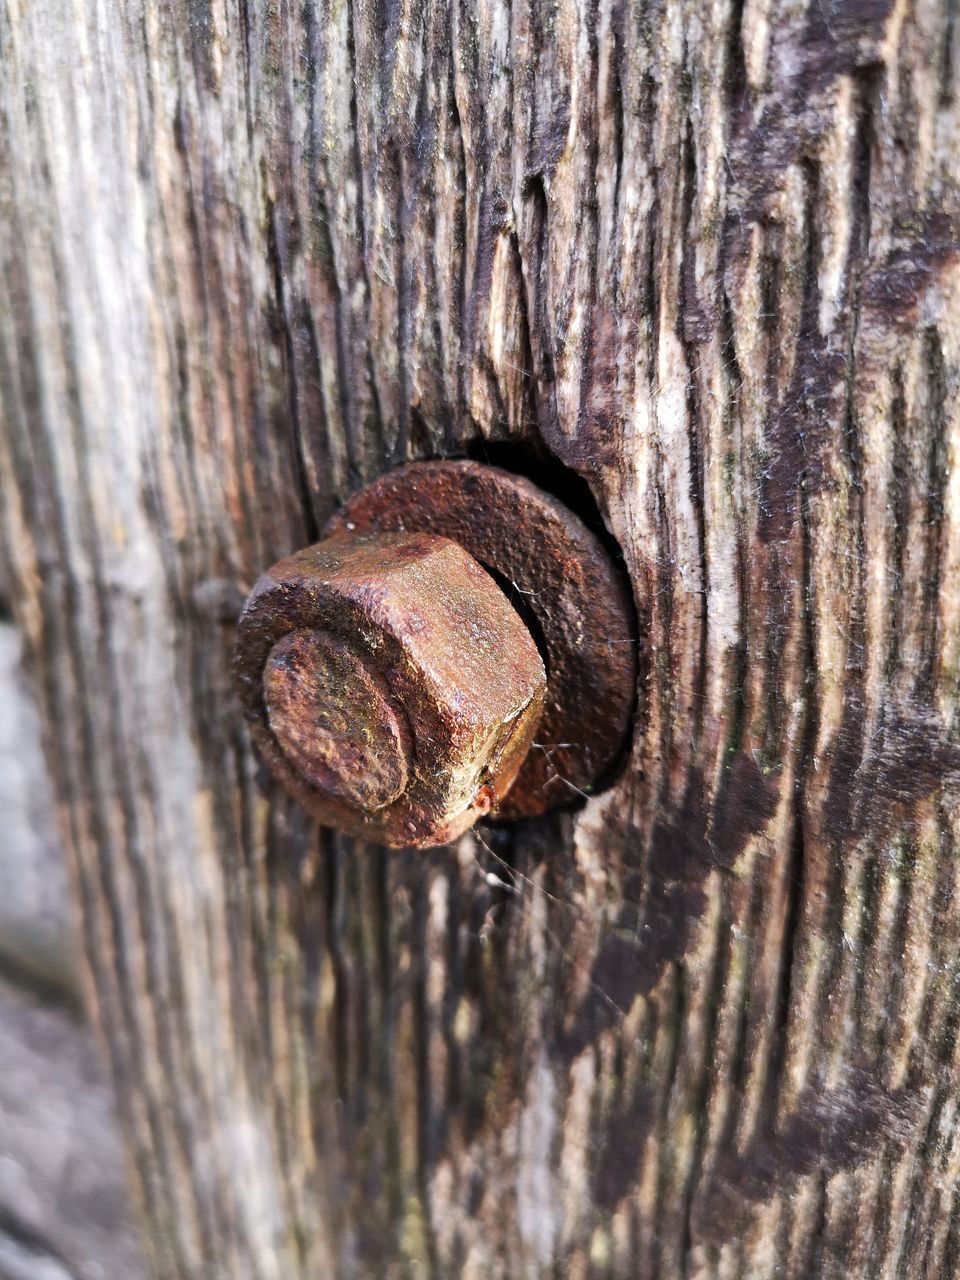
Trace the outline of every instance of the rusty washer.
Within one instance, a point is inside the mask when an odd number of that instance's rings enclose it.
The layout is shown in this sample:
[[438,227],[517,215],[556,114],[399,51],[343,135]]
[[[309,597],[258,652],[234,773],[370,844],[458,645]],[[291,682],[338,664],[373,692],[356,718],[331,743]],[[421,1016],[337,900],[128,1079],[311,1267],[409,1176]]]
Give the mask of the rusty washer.
[[634,606],[627,586],[598,537],[565,505],[522,476],[469,460],[415,463],[388,473],[356,494],[328,524],[326,532],[425,531],[452,538],[495,575],[536,636],[547,668],[548,690],[535,742],[499,812],[502,818],[528,817],[577,801],[612,780],[629,735],[637,688],[638,653]]
[[424,847],[449,841],[486,813],[502,817],[530,816],[576,799],[610,778],[628,734],[636,684],[636,643],[631,598],[600,541],[560,502],[514,474],[466,461],[407,465],[359,492],[329,524],[325,541],[280,561],[257,582],[239,622],[235,668],[243,708],[264,759],[292,793],[325,824],[390,845]]

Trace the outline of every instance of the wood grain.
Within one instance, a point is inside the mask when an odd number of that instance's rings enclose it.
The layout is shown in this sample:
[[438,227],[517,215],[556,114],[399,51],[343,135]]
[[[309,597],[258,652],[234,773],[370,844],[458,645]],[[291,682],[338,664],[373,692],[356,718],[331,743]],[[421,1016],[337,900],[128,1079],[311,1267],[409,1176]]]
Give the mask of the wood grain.
[[[956,9],[951,0],[316,2],[1,0],[0,503],[16,613],[42,684],[46,739],[83,922],[89,996],[112,1061],[160,1276],[947,1277],[960,1267],[960,1201],[956,1200],[960,901],[957,882],[960,632],[960,215]],[[321,835],[258,776],[229,682],[232,620],[259,570],[311,538],[333,506],[364,480],[407,458],[522,447],[535,475],[557,461],[584,478],[627,560],[646,634],[635,746],[621,782],[575,815],[477,835],[431,855],[385,853]]]
[[9,1280],[140,1280],[148,1274],[133,1226],[124,1155],[105,1068],[91,1029],[79,1015],[78,967],[63,860],[54,832],[52,805],[41,753],[39,725],[21,664],[19,638],[0,605],[0,813],[3,822],[0,843],[0,1104],[0,1275]]

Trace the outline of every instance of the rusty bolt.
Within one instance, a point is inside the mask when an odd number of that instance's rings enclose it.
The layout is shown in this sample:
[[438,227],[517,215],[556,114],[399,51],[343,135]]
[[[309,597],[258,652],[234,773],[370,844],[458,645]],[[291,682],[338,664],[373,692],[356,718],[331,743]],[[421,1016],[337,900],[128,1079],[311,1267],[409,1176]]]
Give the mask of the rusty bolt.
[[236,670],[244,710],[265,760],[301,802],[325,824],[390,845],[427,847],[450,840],[500,804],[528,752],[543,708],[547,677],[535,642],[497,583],[458,542],[432,533],[339,534],[281,561],[258,580],[239,623]]
[[629,743],[639,674],[638,622],[627,582],[603,544],[569,507],[525,478],[495,467],[463,459],[414,463],[389,472],[353,495],[327,526],[327,533],[415,531],[450,537],[494,573],[533,630],[546,665],[549,686],[534,745],[497,813],[502,818],[529,817],[579,801],[613,780]]

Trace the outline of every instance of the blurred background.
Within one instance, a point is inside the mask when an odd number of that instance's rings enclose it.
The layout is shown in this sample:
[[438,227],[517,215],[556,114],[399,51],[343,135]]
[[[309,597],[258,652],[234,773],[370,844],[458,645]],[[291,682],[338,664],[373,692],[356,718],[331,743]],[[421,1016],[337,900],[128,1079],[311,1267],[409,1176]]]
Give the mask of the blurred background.
[[21,663],[18,634],[0,601],[0,1279],[9,1280],[138,1280],[148,1274],[128,1192],[111,1088],[99,1048],[84,1015],[81,973],[65,868],[58,848],[55,817],[41,750],[39,725]]

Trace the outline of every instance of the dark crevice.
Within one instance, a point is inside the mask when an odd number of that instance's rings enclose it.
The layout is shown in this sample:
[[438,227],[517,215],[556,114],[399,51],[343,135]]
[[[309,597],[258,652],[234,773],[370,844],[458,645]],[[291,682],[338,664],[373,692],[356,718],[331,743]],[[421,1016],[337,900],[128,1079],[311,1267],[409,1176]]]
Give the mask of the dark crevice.
[[[620,226],[620,194],[622,177],[624,169],[624,100],[622,64],[625,57],[623,32],[616,23],[617,18],[622,20],[624,7],[614,5],[612,17],[612,36],[613,46],[610,56],[611,68],[610,105],[614,120],[614,154],[615,176],[612,204],[615,225]],[[615,273],[615,301],[620,302],[620,291],[619,286],[620,274],[618,268]]]
[[[734,654],[733,685],[730,698],[726,750],[728,758],[733,758],[742,748],[747,726],[747,707],[746,692],[749,664],[748,646],[750,603],[750,577],[747,549],[747,539],[742,520],[736,520],[736,567],[735,576],[738,608],[737,641]],[[722,461],[725,476],[730,475],[728,499],[732,507],[736,501],[732,478],[739,460],[734,450],[734,425],[740,417],[740,406],[743,377],[736,350],[732,304],[728,290],[725,285],[720,288],[720,323],[719,332],[720,354],[728,391],[725,424],[729,437],[728,452]],[[718,280],[724,281],[728,242],[724,237],[719,245]]]
[[554,497],[578,517],[600,542],[615,566],[623,566],[623,555],[618,543],[608,529],[589,484],[583,477],[560,462],[537,442],[495,442],[479,439],[469,444],[463,452],[471,460],[497,467],[528,479],[538,488]]
[[712,1113],[709,1107],[712,1084],[716,1081],[715,1066],[718,1057],[716,1042],[725,993],[730,954],[732,922],[728,897],[724,892],[722,906],[718,916],[713,952],[714,959],[709,981],[710,993],[706,1003],[707,1008],[702,1071],[690,1108],[695,1130],[693,1154],[684,1190],[682,1244],[682,1280],[690,1276],[694,1244],[693,1211],[695,1199],[702,1178],[704,1156],[708,1133],[708,1121]]
[[486,561],[481,561],[483,567],[495,581],[530,633],[537,647],[548,678],[550,674],[548,649],[542,625],[536,613],[530,606],[526,597],[508,576]]
[[287,376],[293,459],[296,485],[298,491],[306,541],[310,543],[317,541],[320,535],[320,524],[314,506],[301,430],[299,406],[299,392],[296,373],[296,355],[284,279],[284,255],[281,247],[276,208],[271,203],[267,225],[267,256],[273,279],[275,304],[278,324],[282,325],[285,357],[287,364]]
[[67,1014],[79,1024],[85,1021],[83,1003],[78,992],[67,976],[45,970],[38,964],[32,963],[28,957],[0,942],[0,980],[25,993],[35,1002]]
[[17,1212],[8,1205],[0,1204],[0,1234],[4,1235],[24,1252],[36,1257],[39,1269],[45,1259],[53,1262],[68,1275],[76,1280],[82,1280],[81,1274],[48,1236],[21,1218]]
[[[861,870],[859,926],[856,943],[857,955],[867,956],[876,937],[878,922],[878,907],[880,896],[881,871],[878,854],[874,852],[867,857]],[[852,1008],[861,1037],[870,1011],[866,1002],[866,993],[869,966],[865,963],[857,966],[853,982]]]
[[395,465],[406,461],[409,455],[412,392],[411,383],[410,358],[413,342],[411,327],[412,292],[410,276],[414,268],[407,251],[407,245],[410,217],[407,174],[403,156],[398,146],[392,142],[386,148],[382,161],[386,190],[396,191],[395,230],[394,241],[396,261],[395,265],[398,339],[397,346],[399,385],[399,414],[398,433],[392,451],[392,459]]
[[[918,851],[912,840],[907,835],[891,852],[887,874],[898,875],[898,899],[893,927],[889,934],[882,934],[878,928],[877,948],[882,954],[889,947],[894,955],[906,955],[908,950]],[[887,1017],[880,1022],[877,1055],[880,1059],[889,1053],[889,1060],[895,1060],[894,1040],[901,1013],[904,990],[903,969],[899,966],[894,966],[886,996]]]
[[883,1152],[881,1173],[873,1189],[869,1255],[865,1261],[865,1274],[872,1276],[881,1276],[884,1270],[884,1260],[888,1255],[891,1224],[897,1219],[893,1207],[892,1165],[893,1161],[890,1150],[888,1149]]
[[759,283],[761,294],[761,311],[759,322],[767,339],[765,377],[768,404],[772,408],[777,405],[778,376],[784,353],[780,335],[783,329],[780,316],[784,277],[787,269],[776,232],[771,231],[763,252]]
[[955,51],[955,35],[957,24],[957,16],[960,9],[960,0],[945,0],[946,14],[940,74],[940,90],[939,101],[941,109],[949,108],[952,104],[955,91],[954,85],[955,75],[954,55]]
[[519,237],[514,229],[510,234],[510,242],[517,282],[518,324],[520,339],[522,373],[524,380],[524,412],[528,414],[530,422],[535,425],[540,421],[538,380],[535,373],[535,363],[527,291],[524,285],[523,261]]
[[906,410],[902,368],[897,364],[892,374],[891,424],[891,444],[892,454],[887,503],[891,525],[890,572],[891,589],[887,622],[887,646],[884,675],[888,688],[893,682],[900,662],[902,634],[904,624],[903,607],[904,546],[909,516],[909,495],[912,470],[906,444]]
[[[753,1067],[753,1045],[752,1024],[756,1022],[756,1016],[748,988],[738,1008],[736,1037],[729,1067],[730,1084],[738,1097],[747,1087],[749,1075]],[[756,973],[752,966],[757,961],[758,949],[754,939],[762,937],[766,912],[765,887],[762,877],[755,876],[751,896],[745,933],[739,945],[748,948],[746,971]],[[740,1118],[737,1108],[729,1107],[717,1143],[719,1151],[732,1151]]]
[[943,1252],[943,1265],[939,1274],[942,1280],[950,1280],[960,1274],[960,1190],[954,1182],[954,1187],[949,1216],[949,1226]]
[[337,1098],[344,1106],[349,1107],[351,1098],[349,1048],[349,978],[343,943],[345,898],[342,868],[343,855],[340,848],[340,841],[334,838],[329,841],[327,855],[324,861],[326,872],[325,890],[327,910],[326,929],[331,969],[334,981],[334,995],[331,1014],[332,1026],[328,1042],[332,1045],[334,1076]]
[[[357,485],[360,479],[360,469],[358,463],[357,414],[349,376],[349,358],[342,292],[338,275],[334,248],[330,233],[330,216],[324,189],[318,184],[317,196],[317,215],[314,223],[320,258],[327,263],[327,280],[333,299],[334,326],[339,408],[347,459],[347,478],[350,485]],[[305,319],[313,362],[321,385],[323,381],[322,359],[312,312],[307,307]],[[318,427],[330,444],[331,430],[327,418],[322,390],[317,402],[322,417]]]
[[700,612],[699,652],[693,692],[693,725],[698,739],[702,730],[706,701],[706,684],[708,672],[708,574],[704,460],[702,454],[699,425],[701,417],[695,368],[697,364],[696,348],[687,335],[684,327],[699,311],[698,301],[691,288],[695,275],[695,209],[697,185],[696,151],[692,123],[688,117],[683,150],[682,210],[681,223],[685,231],[679,290],[680,296],[678,338],[683,349],[687,368],[687,408],[690,461],[689,470],[689,493],[697,529]]
[[427,993],[428,950],[427,943],[430,877],[420,876],[411,887],[413,978],[411,988],[413,1023],[415,1031],[413,1038],[414,1073],[416,1092],[417,1153],[416,1179],[424,1211],[422,1220],[423,1242],[426,1247],[426,1264],[429,1276],[437,1277],[437,1250],[429,1207],[431,1203],[431,1171],[435,1166],[439,1154],[438,1121],[433,1100],[430,1051],[434,1036]]
[[[828,1216],[828,1192],[827,1187],[828,1179],[826,1173],[821,1173],[817,1176],[815,1224],[809,1234],[810,1252],[807,1267],[799,1267],[798,1274],[811,1277],[824,1275],[824,1256],[827,1248]],[[782,1256],[789,1256],[789,1249]]]
[[654,183],[650,198],[649,228],[645,232],[645,261],[640,283],[642,291],[642,312],[648,317],[647,334],[647,354],[648,366],[651,371],[657,368],[658,337],[660,325],[660,295],[658,287],[659,277],[657,242],[660,233],[661,211],[658,187]]
[[[448,114],[455,130],[457,149],[456,156],[458,180],[453,189],[458,192],[454,237],[454,246],[459,256],[459,269],[456,273],[456,315],[465,315],[467,291],[467,256],[466,252],[467,234],[467,174],[463,127],[456,95],[456,75],[454,57],[456,45],[453,26],[455,4],[449,4]],[[467,414],[466,370],[462,347],[461,356],[457,363],[457,396],[456,413],[451,414],[445,429],[444,448],[448,453],[457,447],[459,438],[456,428],[456,421]]]
[[482,371],[486,379],[486,394],[494,403],[494,408],[491,416],[494,421],[502,424],[508,422],[508,412],[499,377],[494,362],[486,345],[481,345],[479,349],[473,353],[473,360],[474,370]]
[[925,489],[924,525],[926,534],[922,588],[922,631],[923,649],[916,679],[916,692],[919,699],[929,705],[933,702],[938,672],[938,655],[940,651],[940,604],[944,549],[943,542],[946,495],[949,471],[948,460],[948,380],[941,339],[937,331],[931,328],[924,334],[924,356],[929,394],[930,439]]
[[[589,99],[594,107],[589,129],[584,131],[581,144],[588,154],[590,177],[589,190],[592,194],[582,201],[578,232],[583,228],[582,238],[578,235],[581,250],[588,264],[589,280],[588,294],[591,304],[587,309],[580,339],[580,372],[578,394],[578,424],[589,423],[588,399],[594,376],[592,355],[596,328],[599,231],[599,202],[596,197],[598,179],[600,122],[599,81],[599,63],[597,47],[596,19],[594,11],[593,20],[587,20],[589,73]],[[565,324],[560,332],[567,333]]]
[[[454,86],[452,102],[460,132],[460,159],[464,193],[462,267],[457,310],[460,324],[459,383],[458,388],[461,413],[470,424],[470,407],[478,312],[487,284],[483,272],[493,264],[490,246],[499,193],[490,190],[488,132],[484,98],[474,94],[469,101],[469,128],[477,177],[475,189],[467,193],[466,144]],[[454,51],[459,49],[463,56],[459,71],[473,85],[479,84],[481,75],[479,56],[481,41],[477,27],[478,17],[471,7],[450,4],[451,23],[455,12],[466,28],[457,41],[451,28],[451,77],[455,76],[453,65]],[[468,252],[468,208],[475,208],[477,232],[474,258],[470,262]]]
[[[446,1076],[446,1091],[443,1101],[445,1127],[444,1143],[449,1136],[450,1120],[461,1112],[463,1103],[462,1075],[468,1056],[456,1033],[455,1023],[464,989],[464,957],[460,934],[462,916],[466,910],[464,899],[466,891],[454,865],[447,867],[446,882],[448,901],[448,922],[444,960],[446,967],[446,980],[442,1000],[442,1033],[449,1066]],[[386,957],[389,964],[389,952]]]
[[730,15],[728,21],[728,40],[724,87],[731,122],[735,125],[744,99],[747,93],[747,77],[743,44],[743,23],[745,0],[732,0]]
[[[932,1057],[944,1069],[953,1060],[960,1029],[960,960],[948,945],[942,950],[938,949],[937,958],[945,970],[943,981],[944,1008],[942,1013],[940,1034],[931,1045]],[[954,840],[952,827],[941,804],[937,812],[939,836],[939,880],[934,907],[935,914],[946,917],[953,906],[954,882],[953,869],[956,865],[957,851]],[[933,1025],[932,994],[924,1008],[925,1021],[920,1025]]]
[[[669,1112],[678,1073],[683,1059],[682,1044],[689,1008],[689,1000],[687,995],[688,973],[686,965],[681,962],[674,967],[673,982],[673,1004],[663,1012],[670,1023],[669,1061],[666,1066],[661,1094],[661,1110],[658,1119],[661,1134],[669,1135]],[[653,1222],[662,1223],[666,1217],[666,1206],[670,1203],[675,1174],[672,1164],[674,1149],[670,1141],[664,1141],[660,1147],[654,1198]],[[651,1280],[659,1280],[663,1276],[661,1236],[658,1231],[651,1245]],[[666,1280],[673,1280],[667,1273]]]
[[368,265],[368,240],[367,236],[363,162],[357,93],[357,87],[359,82],[355,27],[356,16],[354,0],[348,0],[345,25],[347,50],[352,88],[349,98],[350,121],[356,184],[356,205],[360,271],[364,292],[366,342],[365,363],[367,380],[374,410],[381,449],[385,449],[384,424],[375,370],[375,364],[369,341],[371,305],[370,271]]
[[764,1091],[763,1110],[764,1119],[770,1130],[776,1128],[776,1108],[783,1068],[786,1061],[794,971],[800,960],[802,907],[805,893],[805,854],[804,827],[801,800],[802,793],[798,785],[787,871],[787,905],[780,964],[772,1010],[775,1030]]
[[[384,1126],[383,1139],[388,1167],[398,1168],[400,1159],[400,1145],[396,1118],[398,1109],[394,1102],[395,1090],[395,1070],[396,1008],[393,996],[395,973],[391,960],[391,922],[390,871],[392,856],[387,850],[379,849],[374,858],[375,893],[375,927],[373,943],[375,950],[375,970],[381,997],[379,1029],[379,1054],[377,1064],[377,1081],[382,1097],[387,1101],[387,1117]],[[403,1210],[400,1188],[394,1184],[386,1191],[391,1201],[390,1215],[397,1221]]]
[[[775,239],[763,251],[760,265],[761,325],[764,331],[766,356],[764,374],[767,409],[763,441],[759,443],[752,459],[755,471],[754,481],[759,497],[761,522],[775,518],[774,497],[767,494],[767,482],[775,460],[771,439],[774,417],[784,411],[777,387],[784,350],[779,339],[781,300],[785,270],[784,257]],[[780,594],[782,573],[779,549],[774,546],[765,578],[765,600],[761,599],[770,614],[770,622],[762,639],[760,707],[764,715],[759,727],[764,755],[769,760],[778,760],[783,706],[780,692],[782,684],[782,662],[787,620],[783,610],[774,597]]]
[[[922,1210],[916,1209],[909,1213],[907,1226],[901,1241],[894,1280],[926,1280],[933,1274],[931,1260],[935,1244],[936,1234],[931,1225],[940,1220],[942,1195],[938,1190],[930,1194]],[[915,1254],[914,1249],[918,1240],[922,1242]]]
[[[655,483],[657,550],[656,573],[656,594],[659,602],[661,655],[652,672],[659,684],[658,694],[663,707],[661,751],[665,760],[672,759],[674,747],[674,686],[670,676],[674,658],[672,641],[674,612],[673,555],[670,524],[667,514],[662,452],[656,445],[656,479]],[[657,799],[657,805],[669,812],[669,797],[670,781],[669,768],[660,771]]]
[[734,650],[733,685],[730,695],[728,716],[729,728],[725,746],[727,758],[732,760],[742,751],[747,731],[747,700],[746,695],[749,667],[748,639],[750,632],[750,583],[746,539],[742,526],[738,524],[736,539],[736,587],[738,598],[738,639]]
[[[785,1198],[782,1211],[778,1217],[774,1232],[774,1248],[775,1256],[779,1258],[792,1258],[793,1251],[792,1247],[794,1223],[794,1203],[792,1199]],[[813,1246],[813,1256],[815,1256],[816,1246]],[[805,1276],[810,1273],[805,1271],[800,1273]],[[809,1258],[807,1262],[809,1266]]]
[[433,441],[431,428],[418,407],[412,406],[409,413],[409,427],[407,443],[407,455],[410,459],[418,461],[431,456],[433,452]]
[[[805,794],[807,775],[812,766],[818,730],[817,689],[817,657],[814,624],[815,601],[813,597],[811,533],[808,489],[802,483],[799,488],[800,521],[797,571],[802,585],[801,609],[804,716],[794,788],[793,829],[787,873],[787,901],[781,957],[773,1012],[775,1030],[764,1094],[762,1116],[771,1131],[776,1125],[776,1112],[780,1081],[787,1055],[794,976],[799,965],[804,938],[801,924],[806,893],[806,835]],[[801,325],[801,335],[809,342],[816,330],[820,246],[817,217],[819,173],[816,165],[810,162],[806,166],[806,231],[808,245]]]
[[537,410],[537,446],[543,455],[547,454],[547,440],[556,439],[559,432],[559,417],[556,398],[553,346],[555,328],[549,307],[549,266],[548,243],[549,207],[546,189],[542,173],[528,175],[523,188],[523,195],[530,207],[532,255],[529,272],[529,296],[527,300],[527,313],[531,342],[536,335],[536,347],[531,346],[532,370]]
[[871,230],[870,192],[871,180],[871,150],[874,138],[873,102],[880,83],[877,72],[865,71],[860,75],[858,115],[852,191],[852,229],[846,277],[846,291],[851,311],[851,319],[846,357],[846,399],[843,430],[843,444],[852,482],[851,502],[858,503],[862,488],[863,460],[855,409],[855,380],[857,345],[860,327],[864,276],[867,269]]

